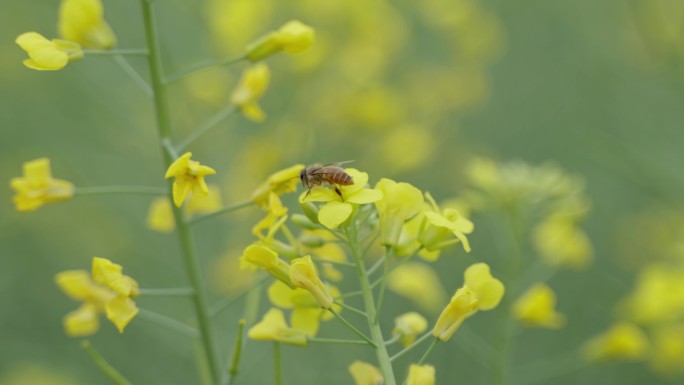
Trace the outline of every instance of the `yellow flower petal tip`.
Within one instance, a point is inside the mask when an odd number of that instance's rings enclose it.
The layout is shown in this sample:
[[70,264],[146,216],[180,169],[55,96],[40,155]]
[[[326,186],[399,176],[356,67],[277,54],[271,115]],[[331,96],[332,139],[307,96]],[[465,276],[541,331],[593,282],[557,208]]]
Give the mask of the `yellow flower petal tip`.
[[375,188],[383,192],[383,199],[379,200],[375,203],[379,214],[381,230],[381,242],[385,245],[397,246],[400,236],[404,223],[418,214],[422,208],[424,203],[423,194],[420,190],[410,184],[401,182],[399,183],[389,179],[383,178],[376,184]]
[[249,329],[248,333],[248,337],[257,340],[270,340],[298,346],[306,346],[308,343],[308,338],[306,332],[296,329],[288,327],[283,312],[275,308],[271,308],[264,316],[262,320]]
[[318,302],[321,307],[327,309],[331,308],[333,303],[333,299],[328,288],[323,283],[320,279],[314,264],[310,256],[304,256],[306,257],[294,259],[291,263],[290,272],[291,280],[295,286],[302,288],[310,292]]
[[381,385],[383,382],[383,376],[378,368],[368,363],[356,360],[347,368],[354,381],[355,385]]
[[243,114],[247,118],[255,122],[261,122],[265,120],[266,115],[257,103],[267,89],[270,82],[270,71],[267,65],[263,63],[258,63],[247,68],[244,72],[238,84],[231,97],[231,101]]
[[13,198],[14,205],[18,211],[34,211],[44,204],[49,203],[64,201],[72,198],[74,193],[74,187],[72,183],[67,181],[52,178],[50,163],[49,159],[45,158],[42,158],[24,163],[23,168],[23,177],[13,178],[10,182],[10,186],[16,193]]
[[418,365],[412,364],[409,369],[408,379],[407,377],[406,385],[435,385],[435,367],[428,365]]
[[297,164],[278,171],[268,177],[265,182],[260,185],[252,194],[251,199],[258,205],[263,208],[268,208],[270,194],[273,193],[279,196],[288,193],[296,191],[296,187],[299,182],[299,176],[301,171],[305,166],[302,164]]
[[614,325],[606,332],[588,341],[583,348],[583,356],[588,361],[593,362],[621,360],[636,361],[644,359],[648,354],[650,346],[647,336],[640,328],[633,324],[625,322],[621,322]]
[[169,167],[165,175],[167,179],[173,177],[175,178],[173,185],[173,199],[174,203],[177,207],[181,207],[191,190],[195,194],[201,196],[206,196],[210,193],[204,178],[206,176],[216,174],[215,170],[207,166],[202,165],[198,162],[191,159],[192,153],[187,152],[174,161]]
[[27,32],[17,37],[15,41],[29,56],[29,59],[24,60],[23,64],[30,69],[45,71],[58,70],[63,68],[71,61],[75,61],[83,58],[84,54],[79,44],[75,42],[57,39],[49,40],[40,34],[33,32]]
[[550,287],[544,284],[536,284],[527,291],[514,303],[512,308],[513,316],[527,326],[536,327],[541,327],[555,329],[563,327],[565,323],[565,316],[555,311],[556,299],[556,295]]
[[315,38],[314,29],[297,20],[293,20],[288,22],[279,29],[264,36],[248,46],[246,55],[251,61],[255,62],[266,58],[274,54],[282,51],[291,54],[297,54],[305,51],[313,45]]
[[427,330],[428,324],[427,320],[421,315],[415,312],[410,312],[401,315],[395,319],[395,326],[392,332],[392,336],[399,336],[401,344],[406,348],[416,340],[417,336]]
[[87,48],[94,49],[108,49],[113,47],[116,43],[116,37],[110,27],[104,19],[104,13],[103,6],[100,0],[62,0],[59,11],[58,31],[61,37],[67,40],[75,42]]

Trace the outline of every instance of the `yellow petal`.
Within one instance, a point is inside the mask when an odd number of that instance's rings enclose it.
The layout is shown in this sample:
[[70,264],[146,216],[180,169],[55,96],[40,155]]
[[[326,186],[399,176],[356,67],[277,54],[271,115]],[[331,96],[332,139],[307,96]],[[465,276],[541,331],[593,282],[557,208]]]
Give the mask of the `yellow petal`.
[[428,312],[436,312],[442,307],[447,298],[446,294],[441,285],[439,277],[432,268],[422,263],[416,263],[410,262],[401,265],[394,270],[388,277],[387,285],[388,289],[410,300],[416,305]]
[[99,328],[98,312],[95,306],[91,304],[85,303],[81,307],[74,311],[67,314],[62,321],[67,335],[74,337],[80,337],[94,334]]
[[441,313],[433,328],[432,335],[443,341],[449,340],[457,330],[465,319],[473,314],[477,311],[478,303],[477,297],[473,291],[466,287],[457,290],[450,302]]
[[349,366],[348,370],[353,378],[355,385],[383,385],[383,378],[381,373],[378,368],[370,364],[356,360]]
[[472,265],[465,270],[465,285],[475,292],[480,302],[478,306],[480,310],[489,310],[497,306],[504,294],[505,290],[503,283],[491,275],[489,266],[484,263],[478,263]]
[[115,324],[120,333],[123,333],[124,329],[139,311],[133,300],[131,298],[123,296],[119,296],[106,303],[106,317]]
[[435,385],[435,367],[428,365],[418,365],[412,364],[409,369],[409,373],[407,381],[407,385]]
[[333,300],[329,290],[320,279],[310,256],[306,256],[302,258],[296,258],[291,262],[290,273],[290,277],[293,284],[306,290],[311,293],[318,302],[320,306],[327,309],[331,307]]
[[157,232],[166,233],[172,232],[175,228],[175,220],[173,214],[171,203],[167,197],[157,197],[152,202],[147,217],[147,227]]
[[278,43],[282,46],[282,50],[287,53],[293,54],[300,53],[308,49],[313,44],[315,36],[313,28],[297,20],[291,20],[284,25],[276,32]]
[[563,326],[565,321],[565,317],[555,311],[556,299],[556,295],[550,287],[544,284],[536,284],[526,291],[520,298],[515,301],[512,308],[513,316],[528,326],[534,326],[550,328],[559,328]]
[[409,312],[398,316],[400,317],[395,318],[395,326],[392,332],[392,336],[401,336],[400,342],[405,347],[411,345],[419,334],[423,333],[428,328],[428,322],[423,316],[416,312]]
[[608,331],[588,341],[583,348],[583,354],[585,359],[592,362],[612,360],[628,360],[633,361],[645,358],[648,353],[649,345],[648,339],[644,332],[635,325],[626,322],[622,322],[612,326]]
[[57,70],[63,68],[69,62],[69,57],[67,53],[58,49],[55,44],[36,32],[28,32],[19,36],[15,41],[19,46],[27,52],[30,58],[23,63],[28,67],[37,70]]
[[298,307],[293,310],[291,318],[292,327],[304,331],[308,336],[312,337],[316,335],[319,329],[321,314],[321,308],[314,308]]
[[122,274],[122,266],[114,263],[104,258],[94,257],[92,263],[92,275],[94,281],[109,288],[122,296],[130,296],[133,292],[137,291],[138,286],[136,282],[129,277]]
[[360,190],[355,193],[350,195],[351,196],[346,197],[346,201],[351,203],[360,204],[366,204],[375,202],[381,200],[383,197],[383,193],[381,190],[364,188],[364,189]]
[[320,208],[318,216],[319,222],[328,228],[336,228],[347,220],[353,211],[353,207],[350,203],[333,201],[327,203]]
[[289,309],[294,307],[293,298],[293,291],[303,289],[292,289],[285,284],[278,280],[275,280],[269,287],[267,293],[268,297],[272,304],[281,308]]

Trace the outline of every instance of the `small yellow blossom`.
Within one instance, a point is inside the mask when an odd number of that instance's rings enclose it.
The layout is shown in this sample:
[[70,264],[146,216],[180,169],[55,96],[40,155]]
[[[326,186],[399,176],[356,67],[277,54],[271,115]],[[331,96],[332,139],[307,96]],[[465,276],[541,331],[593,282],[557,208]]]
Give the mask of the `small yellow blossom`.
[[419,334],[423,333],[428,328],[428,322],[423,316],[415,312],[409,312],[398,316],[400,317],[395,318],[395,326],[392,332],[392,336],[401,336],[400,341],[403,346],[407,347],[413,343]]
[[315,34],[312,28],[296,20],[292,20],[285,24],[278,30],[270,33],[251,44],[247,48],[247,57],[253,62],[261,60],[281,51],[291,54],[296,54],[306,51],[313,43],[315,39]]
[[503,283],[491,275],[489,266],[484,263],[476,263],[467,268],[464,274],[465,282],[464,286],[456,291],[450,302],[441,313],[433,329],[433,336],[443,341],[450,339],[466,318],[471,316],[479,310],[490,310],[498,305],[504,294],[504,287]]
[[254,244],[247,247],[241,257],[241,268],[245,268],[249,266],[258,267],[264,269],[271,275],[294,289],[295,286],[290,278],[290,267],[286,262],[279,258],[276,252],[265,246],[257,244]]
[[307,346],[308,342],[306,332],[298,329],[288,327],[283,312],[275,308],[271,308],[264,316],[262,320],[249,329],[248,336],[255,340],[270,340],[298,346]]
[[68,181],[52,178],[49,158],[40,158],[35,160],[27,162],[23,164],[23,177],[12,178],[10,182],[11,187],[16,193],[13,198],[14,205],[18,211],[34,211],[46,203],[52,203],[67,200],[73,197],[74,191],[74,185]]
[[393,292],[408,299],[425,311],[430,313],[438,311],[442,306],[447,297],[445,292],[435,271],[429,266],[422,263],[409,262],[398,266],[387,278],[387,288]]
[[81,307],[65,316],[64,323],[66,333],[71,336],[84,336],[94,334],[99,328],[98,314],[102,313],[106,314],[107,318],[116,325],[117,329],[122,333],[127,325],[139,311],[132,299],[139,294],[138,283],[131,278],[122,274],[122,267],[106,259],[94,257],[92,264],[92,277],[84,270],[74,270],[58,273],[55,278],[57,284],[69,297],[84,302]]
[[435,385],[435,367],[428,365],[418,365],[412,364],[409,369],[409,373],[406,385]]
[[57,39],[49,40],[43,36],[35,32],[28,32],[22,34],[16,38],[15,42],[29,55],[29,59],[24,60],[23,63],[28,68],[41,71],[46,70],[58,70],[63,68],[71,61],[81,60],[84,56],[83,52],[79,44],[71,41]]
[[354,209],[354,205],[371,203],[376,202],[383,198],[382,190],[366,188],[368,180],[368,174],[352,168],[346,168],[345,172],[352,177],[354,184],[345,186],[337,186],[341,194],[341,197],[337,192],[325,187],[316,187],[312,189],[310,193],[306,191],[301,194],[299,200],[300,202],[326,202],[318,211],[318,219],[320,223],[329,228],[336,228],[346,221],[351,215]]
[[241,112],[249,119],[255,122],[262,122],[265,118],[265,114],[257,103],[260,98],[262,97],[266,90],[270,81],[270,72],[265,63],[258,63],[246,69],[243,74],[236,88],[231,97],[231,102],[240,109]]
[[525,325],[534,327],[559,328],[563,326],[565,322],[565,316],[555,311],[556,299],[556,295],[550,287],[544,284],[536,284],[521,296],[513,305],[512,311],[514,317],[524,323]]
[[256,204],[263,208],[267,209],[270,201],[270,193],[274,193],[279,196],[287,193],[296,191],[296,187],[299,182],[299,177],[300,173],[305,166],[302,164],[297,164],[282,170],[280,170],[268,177],[266,181],[253,192],[251,198]]
[[638,278],[634,289],[620,305],[618,310],[631,321],[641,324],[650,324],[675,321],[684,316],[684,269],[667,264],[652,264],[641,271]]
[[382,385],[384,380],[382,375],[378,368],[368,363],[356,360],[348,368],[349,373],[350,373],[354,380],[355,385]]
[[[280,281],[276,281],[268,288],[268,297],[272,304],[284,309],[292,309],[291,319],[290,320],[293,328],[305,331],[310,336],[315,336],[318,332],[321,320],[329,320],[335,317],[331,313],[321,307],[317,301],[310,292],[302,288],[290,288]],[[329,286],[330,293],[334,297],[340,296],[340,290],[333,286]],[[337,312],[342,311],[342,306],[333,303],[332,308]]]
[[322,307],[326,309],[332,308],[333,300],[332,296],[329,290],[320,279],[315,266],[312,261],[310,256],[295,259],[291,262],[290,271],[290,277],[293,284],[310,292]]
[[424,202],[422,192],[413,186],[407,183],[398,183],[389,179],[383,178],[376,184],[375,188],[383,192],[383,199],[376,201],[375,204],[377,208],[380,221],[380,241],[384,245],[396,246],[399,242],[403,224],[418,214],[422,208]]
[[87,48],[96,49],[108,49],[113,47],[116,43],[116,37],[110,27],[104,19],[104,12],[102,4],[100,0],[62,0],[59,12],[59,17],[58,28],[60,36],[67,40],[76,42]]
[[634,361],[644,359],[648,353],[649,347],[649,342],[647,337],[643,331],[633,324],[622,322],[613,326],[606,332],[588,341],[583,348],[583,355],[587,360],[592,362],[614,360],[629,360]]
[[665,325],[657,327],[653,332],[652,347],[649,363],[651,368],[656,372],[665,376],[674,376],[681,375],[684,371],[684,324],[680,323],[679,324]]
[[275,193],[271,192],[269,196],[269,200],[268,211],[267,216],[260,221],[252,229],[252,234],[257,236],[261,235],[263,230],[267,230],[273,227],[281,218],[287,214],[288,209],[282,205],[280,198]]
[[147,217],[147,227],[155,231],[162,233],[171,233],[175,228],[175,221],[170,200],[166,197],[158,197],[153,200],[150,206]]
[[164,178],[175,178],[173,185],[173,197],[174,203],[177,207],[181,206],[191,190],[195,195],[205,196],[209,194],[209,190],[204,178],[205,176],[215,174],[215,170],[207,166],[201,165],[199,162],[191,160],[192,152],[187,152],[173,162],[169,167]]
[[[441,213],[436,203],[430,194],[426,192],[426,198],[431,204],[432,210],[428,210],[422,213],[427,220],[428,225],[424,228],[419,237],[421,244],[429,251],[433,251],[438,250],[459,242],[462,243],[463,247],[466,252],[470,252],[471,250],[466,234],[470,234],[474,228],[473,223],[463,216],[456,210],[451,208],[447,208]],[[452,235],[456,237],[456,239],[452,239]]]
[[578,269],[587,267],[591,262],[593,255],[593,251],[591,242],[585,232],[578,226],[577,221],[573,216],[566,213],[561,212],[551,215],[540,223],[535,229],[533,235],[533,243],[545,263],[553,266],[568,267]]
[[320,228],[315,230],[308,230],[303,233],[301,238],[301,242],[304,247],[302,251],[305,254],[310,254],[315,260],[319,260],[319,265],[322,269],[322,273],[325,278],[332,281],[338,282],[342,280],[344,275],[335,265],[334,262],[339,262],[343,263],[348,261],[347,256],[340,244],[332,242],[337,238],[328,231]]
[[187,205],[185,207],[185,211],[187,215],[202,214],[208,214],[221,209],[223,205],[220,186],[211,184],[208,187],[208,195],[198,194],[192,194],[188,199]]

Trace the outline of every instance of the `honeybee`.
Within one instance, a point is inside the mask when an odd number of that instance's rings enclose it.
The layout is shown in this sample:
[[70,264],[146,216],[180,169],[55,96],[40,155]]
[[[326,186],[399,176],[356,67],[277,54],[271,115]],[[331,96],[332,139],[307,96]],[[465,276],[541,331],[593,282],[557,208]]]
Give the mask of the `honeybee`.
[[341,192],[337,186],[340,185],[344,186],[353,184],[354,182],[351,176],[345,172],[341,165],[352,162],[354,161],[344,161],[335,163],[325,164],[317,163],[304,168],[300,171],[300,179],[303,187],[308,189],[305,199],[309,194],[314,186],[319,186],[325,183],[329,185],[338,195],[342,196]]

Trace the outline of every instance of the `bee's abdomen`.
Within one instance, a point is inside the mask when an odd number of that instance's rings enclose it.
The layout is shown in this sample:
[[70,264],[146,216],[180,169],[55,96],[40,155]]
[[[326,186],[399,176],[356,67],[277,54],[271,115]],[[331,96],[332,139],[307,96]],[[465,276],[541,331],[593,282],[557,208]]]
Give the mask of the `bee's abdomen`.
[[329,181],[336,184],[341,185],[350,185],[354,183],[352,177],[346,173],[344,172],[339,172],[341,173],[336,173],[329,176]]

